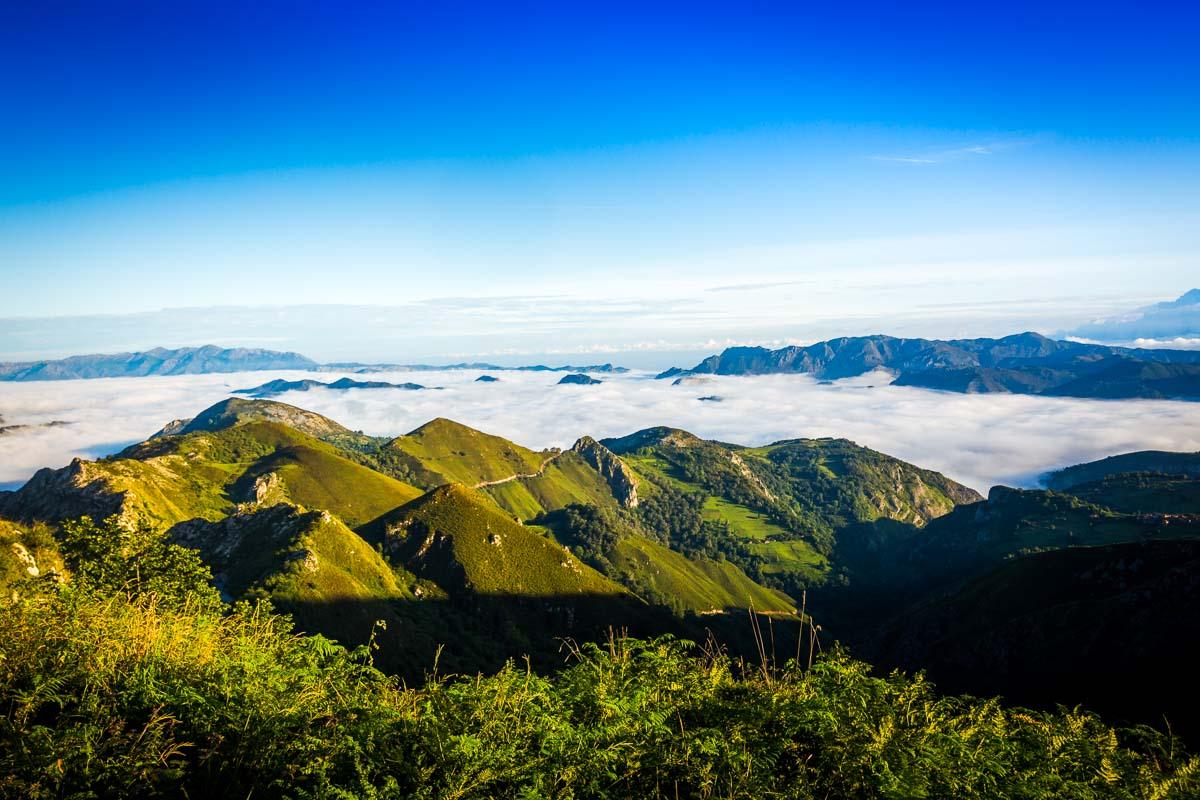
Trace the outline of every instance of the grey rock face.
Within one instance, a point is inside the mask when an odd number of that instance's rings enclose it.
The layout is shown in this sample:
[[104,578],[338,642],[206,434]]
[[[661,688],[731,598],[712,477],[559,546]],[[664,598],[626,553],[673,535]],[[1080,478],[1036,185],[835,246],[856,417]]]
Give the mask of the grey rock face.
[[604,477],[617,500],[625,507],[632,508],[638,505],[637,483],[632,473],[620,458],[606,447],[590,437],[583,437],[574,444],[572,451],[578,454]]

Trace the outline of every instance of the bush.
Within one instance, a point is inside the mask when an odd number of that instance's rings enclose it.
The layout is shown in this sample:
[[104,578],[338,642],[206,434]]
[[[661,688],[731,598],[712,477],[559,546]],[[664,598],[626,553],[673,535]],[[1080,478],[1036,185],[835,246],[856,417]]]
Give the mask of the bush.
[[287,620],[245,603],[225,614],[121,592],[108,599],[76,592],[31,597],[0,605],[0,795],[10,798],[103,797],[627,798],[632,797],[757,798],[1186,798],[1200,793],[1200,760],[1186,757],[1174,740],[1146,729],[1119,733],[1084,711],[1046,713],[1004,708],[995,701],[940,696],[920,677],[870,675],[869,666],[834,651],[810,669],[748,670],[720,654],[698,654],[686,643],[669,638],[574,647],[572,666],[549,678],[512,663],[493,676],[431,680],[421,688],[407,688],[370,667],[367,647],[350,653],[325,639],[291,634]]

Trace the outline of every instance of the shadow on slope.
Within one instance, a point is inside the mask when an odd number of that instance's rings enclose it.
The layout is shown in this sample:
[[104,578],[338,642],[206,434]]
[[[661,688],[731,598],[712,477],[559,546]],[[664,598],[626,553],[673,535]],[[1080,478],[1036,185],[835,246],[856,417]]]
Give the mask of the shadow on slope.
[[[276,607],[292,616],[298,631],[323,634],[349,647],[372,642],[377,667],[419,684],[436,668],[438,674],[493,673],[507,661],[528,658],[533,669],[544,672],[564,666],[568,655],[564,640],[604,642],[612,630],[640,638],[668,634],[699,643],[713,642],[735,655],[757,663],[760,657],[753,624],[747,612],[721,614],[676,616],[664,608],[646,605],[631,597],[607,595],[573,595],[564,597],[478,595],[448,599],[345,600],[318,602],[275,600]],[[764,657],[781,665],[798,654],[807,659],[809,642],[796,617],[758,615]]]
[[1080,704],[1120,720],[1162,727],[1164,717],[1177,732],[1194,741],[1200,734],[1200,695],[1194,690],[1200,643],[1200,540],[1134,542],[1098,547],[1076,547],[1019,558],[911,606],[882,627],[882,632],[858,653],[882,668],[924,669],[947,692],[1004,696],[1008,702],[1044,707]]

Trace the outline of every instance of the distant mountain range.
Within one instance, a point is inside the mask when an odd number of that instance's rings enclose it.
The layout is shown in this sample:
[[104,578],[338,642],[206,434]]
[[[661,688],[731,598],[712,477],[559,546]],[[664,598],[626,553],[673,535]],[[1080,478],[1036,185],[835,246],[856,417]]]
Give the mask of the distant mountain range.
[[471,370],[586,373],[624,373],[629,371],[610,363],[578,366],[568,365],[555,366],[535,365],[508,367],[485,363],[460,363],[445,365],[409,364],[371,364],[352,362],[321,364],[298,353],[249,348],[222,348],[212,345],[176,349],[156,348],[147,351],[73,356],[61,359],[29,362],[0,362],[0,381],[30,381],[225,373],[273,370],[295,370],[325,372],[353,372],[359,374],[393,371]]
[[1126,348],[1051,339],[1036,333],[1029,332],[997,339],[984,338],[955,340],[905,339],[882,335],[837,338],[807,346],[790,346],[775,350],[758,347],[734,347],[709,357],[690,369],[671,368],[656,377],[673,378],[697,375],[749,375],[801,373],[828,380],[857,376],[880,368],[895,374],[894,384],[965,393],[1016,393],[1091,398],[1139,398],[1200,400],[1200,351]]
[[207,346],[174,349],[156,348],[142,352],[72,356],[58,360],[0,363],[0,381],[30,381],[196,374],[270,370],[308,370],[318,368],[317,362],[297,353],[272,351],[254,348],[223,348]]

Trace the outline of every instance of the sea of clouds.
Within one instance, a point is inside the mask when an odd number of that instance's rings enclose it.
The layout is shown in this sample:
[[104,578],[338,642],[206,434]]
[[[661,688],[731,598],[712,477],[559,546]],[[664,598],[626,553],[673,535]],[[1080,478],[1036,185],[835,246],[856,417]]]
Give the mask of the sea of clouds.
[[[368,390],[295,392],[276,398],[323,414],[353,429],[374,435],[398,435],[440,415],[534,448],[569,447],[580,435],[619,436],[656,424],[682,428],[706,438],[751,445],[798,437],[839,436],[946,474],[983,492],[995,484],[1033,486],[1046,470],[1138,449],[1200,450],[1200,403],[1161,401],[1100,401],[1009,395],[962,395],[886,385],[890,378],[878,373],[825,385],[806,376],[712,377],[705,382],[676,386],[640,372],[602,377],[604,382],[593,386],[559,386],[560,373],[497,372],[498,383],[479,383],[473,370],[376,374],[357,377],[442,387],[439,391]],[[41,466],[62,467],[75,457],[98,458],[144,439],[173,419],[190,417],[238,389],[255,386],[274,378],[335,380],[339,373],[259,373],[0,384],[0,414],[8,425],[68,421],[71,425],[21,430],[0,436],[0,488],[17,488]],[[715,394],[721,402],[698,400]]]

